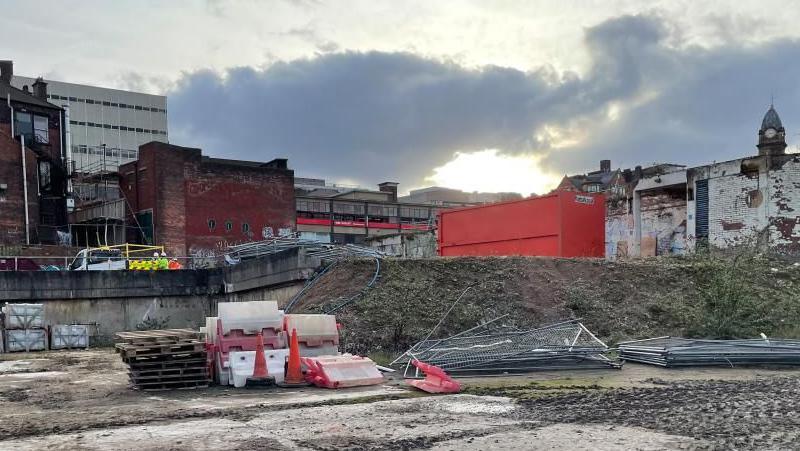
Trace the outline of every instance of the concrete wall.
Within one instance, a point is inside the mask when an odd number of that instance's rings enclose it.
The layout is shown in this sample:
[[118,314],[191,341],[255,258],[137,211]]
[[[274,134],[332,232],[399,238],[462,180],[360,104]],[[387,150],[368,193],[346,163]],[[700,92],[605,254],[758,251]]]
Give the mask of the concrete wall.
[[214,316],[216,312],[216,303],[225,297],[217,296],[188,296],[121,297],[94,299],[68,299],[43,301],[45,322],[50,325],[63,324],[90,324],[91,345],[106,345],[114,342],[114,334],[119,331],[134,330],[145,324],[158,328],[197,328],[205,324],[205,316]]
[[373,248],[391,255],[412,258],[424,258],[435,257],[437,254],[437,239],[434,231],[410,234],[396,234],[379,237],[373,237],[368,240],[368,245]]
[[26,303],[43,303],[45,307],[45,320],[47,324],[89,324],[93,326],[93,343],[107,343],[113,341],[113,334],[119,331],[134,330],[147,321],[156,328],[195,328],[204,324],[206,316],[215,316],[217,302],[230,302],[254,300],[277,300],[281,306],[296,294],[320,263],[318,259],[306,257],[304,250],[293,249],[226,268],[172,271],[149,271],[0,272],[0,301]]

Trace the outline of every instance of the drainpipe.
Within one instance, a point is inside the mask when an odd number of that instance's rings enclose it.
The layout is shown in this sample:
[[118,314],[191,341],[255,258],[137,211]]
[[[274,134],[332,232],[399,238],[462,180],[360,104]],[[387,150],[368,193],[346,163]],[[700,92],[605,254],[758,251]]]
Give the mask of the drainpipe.
[[62,161],[65,161],[64,144],[63,134],[64,130],[64,122],[63,111],[59,111],[59,116],[60,126],[59,131],[61,132],[59,137],[60,151],[60,155],[62,159]]
[[7,103],[11,113],[10,123],[11,125],[11,133],[12,139],[14,136],[14,109],[11,104],[10,95],[8,92],[7,97]]
[[[24,135],[20,135],[21,143],[22,168],[23,178],[24,205],[25,217],[25,222],[26,244],[30,246],[30,233],[28,197],[27,172],[26,165],[26,157],[25,150]],[[14,136],[14,109],[11,104],[10,93],[7,93],[7,104],[11,113],[10,122],[12,139]]]
[[30,245],[30,230],[29,217],[28,194],[27,175],[26,162],[25,143],[25,139],[24,135],[20,135],[21,145],[22,162],[23,182],[24,201],[25,221],[26,243],[28,245]]
[[66,164],[68,176],[67,181],[67,190],[68,194],[72,194],[73,190],[72,181],[72,169],[73,159],[71,143],[71,136],[70,113],[69,105],[62,105],[64,112],[65,137],[66,159]]

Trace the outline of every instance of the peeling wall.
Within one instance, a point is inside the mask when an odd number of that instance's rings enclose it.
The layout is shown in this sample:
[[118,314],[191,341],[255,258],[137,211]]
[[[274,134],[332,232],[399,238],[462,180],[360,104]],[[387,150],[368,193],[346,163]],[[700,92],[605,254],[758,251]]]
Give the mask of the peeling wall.
[[[740,159],[691,169],[689,177],[689,186],[696,187],[696,180],[708,179],[709,209],[708,213],[709,229],[708,243],[717,247],[727,247],[739,244],[769,246],[787,253],[800,254],[800,156],[794,155],[779,156],[763,156]],[[689,248],[695,247],[696,200],[692,199],[687,206]]]
[[[642,248],[642,255],[682,255],[687,251],[686,230],[687,221],[686,194],[682,187],[667,189],[646,190],[641,192],[640,210],[641,214],[642,240],[653,244]],[[629,211],[628,199],[622,199],[608,202],[605,226],[606,243],[605,256],[609,261],[636,255],[635,236],[635,215]],[[653,249],[647,252],[644,248]]]
[[605,227],[605,234],[606,238],[605,247],[605,257],[610,260],[615,260],[619,258],[627,258],[630,254],[631,244],[634,237],[634,228],[633,215],[626,212],[621,214],[610,214],[606,216]]
[[437,238],[434,232],[424,232],[426,233],[406,234],[396,234],[371,238],[368,241],[369,246],[380,251],[391,255],[409,258],[428,258],[437,256]]
[[685,194],[658,192],[654,193],[644,192],[641,199],[642,238],[648,237],[655,240],[655,255],[683,255],[686,251],[686,222],[687,212]]
[[800,155],[784,162],[782,166],[769,172],[768,185],[771,191],[767,199],[771,207],[768,232],[771,245],[782,251],[795,254],[800,253]]

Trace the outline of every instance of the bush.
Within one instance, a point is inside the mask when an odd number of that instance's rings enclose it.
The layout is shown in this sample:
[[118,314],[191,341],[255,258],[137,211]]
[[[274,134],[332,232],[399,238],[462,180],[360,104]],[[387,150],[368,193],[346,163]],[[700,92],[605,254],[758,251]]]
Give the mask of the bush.
[[749,248],[739,248],[731,255],[724,256],[705,253],[697,255],[694,261],[697,297],[694,302],[687,303],[686,322],[686,331],[689,336],[724,339],[733,338],[757,338],[761,332],[770,335],[786,332],[785,321],[789,318],[797,318],[797,305],[791,286],[777,287],[772,272],[773,261]]

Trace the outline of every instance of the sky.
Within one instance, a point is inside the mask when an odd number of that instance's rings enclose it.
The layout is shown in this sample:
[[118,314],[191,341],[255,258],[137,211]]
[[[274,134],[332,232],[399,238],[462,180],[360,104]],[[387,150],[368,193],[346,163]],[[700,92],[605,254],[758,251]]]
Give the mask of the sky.
[[332,182],[371,186],[383,181],[399,181],[401,191],[435,184],[471,191],[546,193],[565,175],[597,170],[600,159],[611,159],[613,168],[662,163],[697,165],[755,154],[758,128],[772,98],[786,128],[790,150],[796,150],[800,128],[800,10],[793,1],[573,0],[547,1],[517,0],[394,0],[206,0],[136,1],[5,0],[0,19],[0,59],[14,59],[17,74],[167,95],[170,143],[200,148],[210,156],[266,161],[285,156],[298,176],[324,178]]

